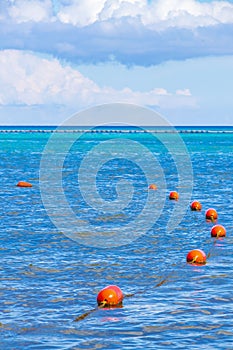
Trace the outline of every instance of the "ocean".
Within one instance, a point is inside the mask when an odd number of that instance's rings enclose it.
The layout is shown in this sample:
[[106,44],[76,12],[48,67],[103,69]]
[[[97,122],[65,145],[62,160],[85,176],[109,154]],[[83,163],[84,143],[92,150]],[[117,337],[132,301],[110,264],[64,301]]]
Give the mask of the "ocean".
[[[122,128],[112,127],[90,131],[85,128],[75,129],[71,127],[57,133],[54,126],[46,127],[0,127],[1,214],[0,227],[0,291],[1,305],[0,328],[0,349],[8,350],[41,349],[48,350],[109,349],[232,349],[233,339],[233,298],[232,293],[233,257],[232,253],[233,209],[233,127],[176,127],[177,132],[151,128]],[[118,285],[124,294],[122,307],[97,308],[96,298],[99,291],[109,285]],[[194,249],[201,249],[207,254],[206,265],[187,264],[186,259],[187,253]],[[213,238],[210,234],[212,227],[221,223],[226,229],[226,238]],[[218,214],[217,223],[205,220],[205,211],[209,208],[215,208]],[[190,211],[190,203],[197,199],[202,205],[202,211]],[[176,191],[180,194],[178,202],[169,199],[169,191]],[[19,181],[29,181],[32,185],[31,189],[16,186]],[[150,183],[156,184],[157,190],[148,190]]]

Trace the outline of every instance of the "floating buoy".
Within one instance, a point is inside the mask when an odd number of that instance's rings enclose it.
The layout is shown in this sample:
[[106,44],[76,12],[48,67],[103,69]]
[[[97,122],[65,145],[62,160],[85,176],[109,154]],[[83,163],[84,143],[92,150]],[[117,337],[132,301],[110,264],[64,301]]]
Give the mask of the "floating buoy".
[[215,209],[211,208],[207,210],[205,214],[206,218],[206,220],[209,220],[213,222],[217,220],[218,216],[218,215]]
[[18,187],[32,187],[32,184],[28,182],[24,181],[19,181],[17,184]]
[[226,235],[226,230],[224,226],[220,225],[216,225],[212,227],[211,232],[211,236],[214,237],[225,237]]
[[190,206],[191,210],[194,211],[201,211],[202,207],[201,203],[198,201],[193,201]]
[[186,259],[188,263],[193,264],[201,265],[206,263],[206,255],[203,250],[197,249],[193,249],[195,250],[190,251],[187,255]]
[[150,184],[149,187],[149,189],[156,190],[157,190],[157,186],[154,184]]
[[169,195],[169,199],[174,200],[178,200],[179,196],[178,192],[174,191],[171,191]]
[[122,304],[123,298],[124,297],[122,292],[120,288],[118,286],[114,285],[109,285],[100,291],[97,296],[97,301],[98,305],[104,307],[119,306]]

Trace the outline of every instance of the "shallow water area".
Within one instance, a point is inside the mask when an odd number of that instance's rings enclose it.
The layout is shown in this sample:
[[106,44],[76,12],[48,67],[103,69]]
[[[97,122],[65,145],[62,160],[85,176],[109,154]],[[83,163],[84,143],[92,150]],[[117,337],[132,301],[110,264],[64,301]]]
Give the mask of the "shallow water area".
[[[0,132],[1,209],[0,218],[0,252],[1,256],[0,277],[1,314],[0,319],[0,349],[7,349],[152,349],[188,349],[231,349],[233,341],[232,321],[233,317],[232,275],[233,271],[232,243],[233,179],[233,133],[220,128],[195,132],[186,129],[179,133],[191,160],[193,175],[190,201],[199,200],[202,204],[202,212],[192,212],[187,202],[182,220],[177,224],[175,218],[182,202],[182,195],[178,202],[168,200],[169,191],[176,190],[185,195],[189,182],[180,184],[175,163],[171,153],[167,152],[166,145],[174,140],[174,135],[167,133],[164,145],[149,132],[138,133],[114,131],[85,134],[74,143],[65,156],[62,168],[62,184],[67,202],[78,220],[73,235],[74,239],[54,225],[54,218],[60,217],[64,203],[57,197],[55,201],[52,193],[59,193],[55,184],[50,194],[53,201],[50,209],[53,215],[49,216],[41,197],[40,162],[52,129],[36,132],[30,128],[25,132]],[[91,204],[87,204],[80,188],[77,175],[82,161],[93,148],[107,140],[112,158],[102,165],[96,176],[96,184],[100,197],[111,206],[120,194],[127,195],[127,184],[131,187],[132,195],[124,208],[118,212],[104,211],[97,212],[98,198]],[[162,169],[160,174],[147,162],[147,169],[142,169],[130,160],[119,156],[111,147],[111,140],[130,139],[149,149]],[[158,216],[144,234],[122,231],[125,226],[133,224],[144,208],[148,197],[148,184],[147,171],[151,173],[151,179],[159,188],[150,195],[159,209]],[[110,284],[117,284],[125,295],[122,308],[98,309],[96,305],[96,296],[101,289]],[[210,232],[214,223],[205,221],[205,210],[212,207],[218,211],[218,223],[225,226],[227,233],[226,238],[216,239],[211,237]],[[189,251],[197,248],[204,250],[208,256],[206,265],[198,266],[186,264],[186,256]],[[19,188],[15,185],[21,180],[32,182],[33,188]],[[62,140],[73,138],[73,133],[59,133],[62,155]],[[168,231],[167,227],[170,216],[174,214],[174,231]],[[108,233],[113,232],[112,246],[104,246]],[[78,322],[74,322],[75,318],[89,311],[88,315]],[[102,246],[96,246],[92,240],[101,238]],[[134,230],[144,225],[142,216]],[[87,223],[94,229],[91,233],[85,231]],[[67,220],[67,227],[73,230],[72,221]],[[52,161],[48,166],[48,174],[54,171],[51,167]],[[87,192],[90,171],[87,175]],[[65,221],[67,213],[63,211]]]

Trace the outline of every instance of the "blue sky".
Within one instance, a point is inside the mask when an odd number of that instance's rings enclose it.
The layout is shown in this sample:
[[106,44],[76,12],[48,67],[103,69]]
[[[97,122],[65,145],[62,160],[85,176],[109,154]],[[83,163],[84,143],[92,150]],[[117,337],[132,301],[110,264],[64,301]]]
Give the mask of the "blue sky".
[[233,1],[157,0],[72,0],[3,0],[0,5],[0,125],[19,124],[59,124],[76,112],[99,104],[119,102],[133,103],[154,109],[164,116],[174,125],[233,125]]

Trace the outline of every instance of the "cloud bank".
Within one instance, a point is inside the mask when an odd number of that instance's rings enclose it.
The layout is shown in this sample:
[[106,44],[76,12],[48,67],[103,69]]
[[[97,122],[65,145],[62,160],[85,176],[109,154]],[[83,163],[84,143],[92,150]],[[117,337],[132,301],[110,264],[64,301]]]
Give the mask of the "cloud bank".
[[75,63],[93,63],[104,62],[113,60],[126,65],[138,65],[145,66],[159,64],[168,60],[177,60],[214,55],[233,55],[233,4],[226,1],[200,2],[193,0],[153,0],[149,2],[145,0],[87,0],[83,1],[77,0],[12,0],[0,3],[0,44],[2,49],[30,50],[53,55],[58,58]]
[[135,103],[141,105],[154,106],[172,108],[179,106],[191,107],[195,107],[196,103],[195,100],[188,89],[179,89],[174,93],[170,93],[164,88],[156,88],[146,92],[134,91],[126,87],[121,90],[117,90],[110,87],[101,88],[91,80],[85,77],[77,70],[68,65],[62,65],[57,59],[40,57],[32,53],[27,53],[14,50],[6,50],[0,52],[0,63],[1,67],[0,74],[0,105],[4,106],[11,105],[22,106],[45,105],[67,105],[79,108],[105,103],[120,102]]
[[170,26],[185,27],[194,28],[194,27],[214,25],[221,23],[233,23],[233,5],[228,1],[201,2],[194,0],[154,0],[150,1],[142,0],[94,0],[84,0],[59,0],[11,0],[1,4],[2,11],[8,19],[13,19],[16,23],[31,22],[53,22],[58,21],[62,23],[71,24],[78,27],[85,27],[97,22],[101,22],[120,19],[124,17],[133,18],[137,18],[141,23],[150,28],[153,28],[159,24],[163,28]]

